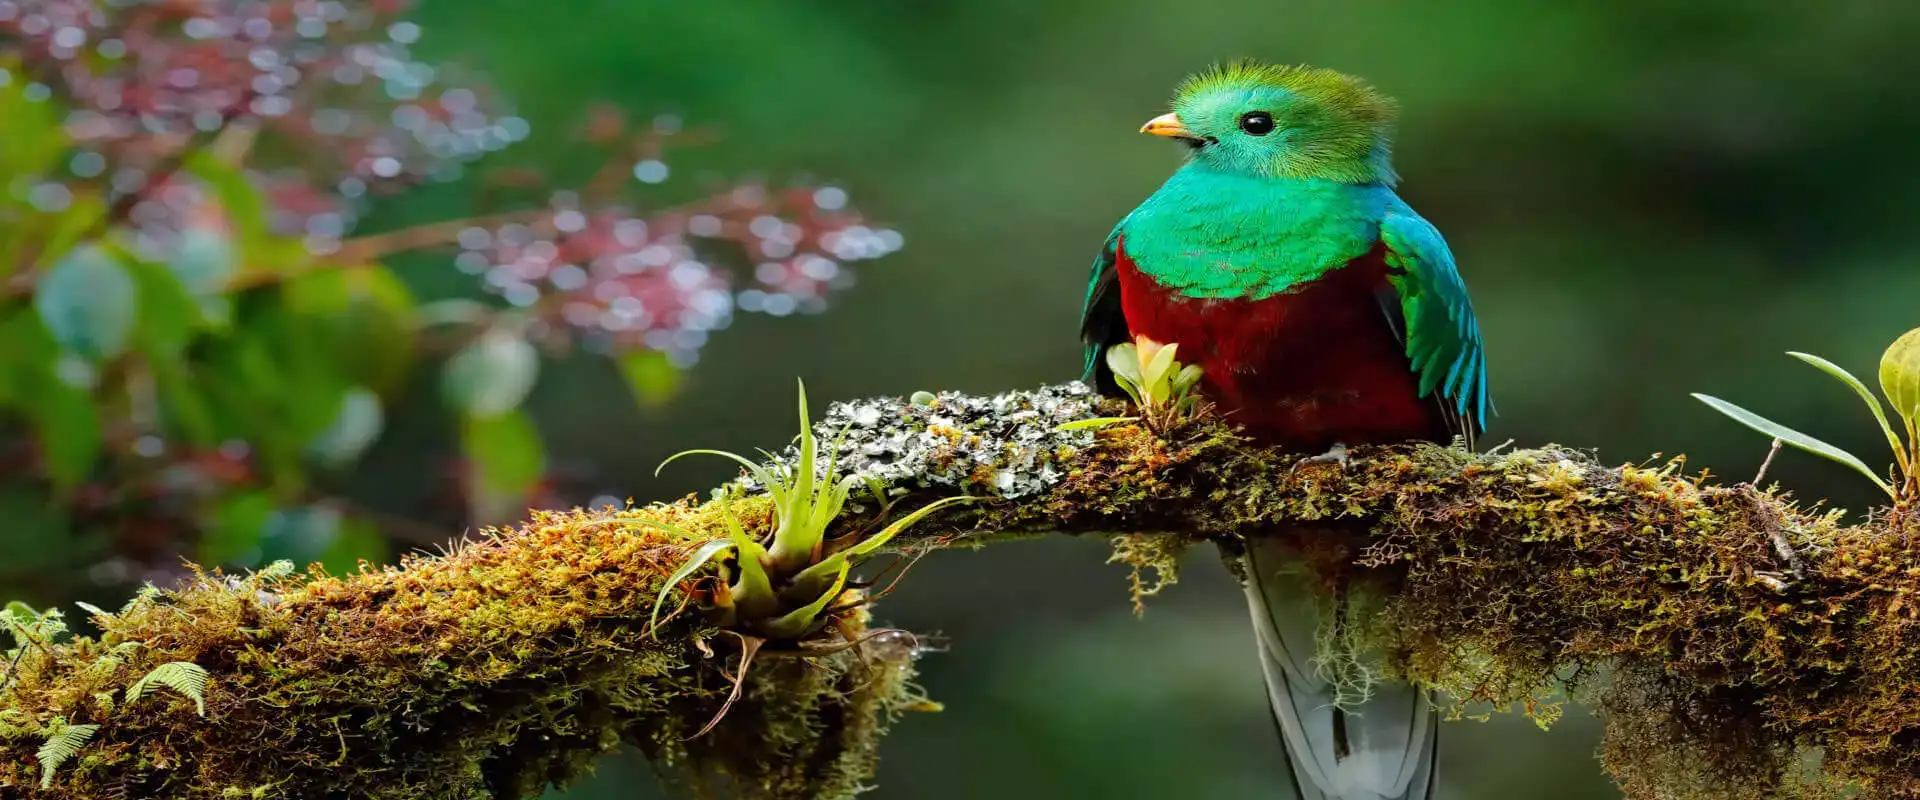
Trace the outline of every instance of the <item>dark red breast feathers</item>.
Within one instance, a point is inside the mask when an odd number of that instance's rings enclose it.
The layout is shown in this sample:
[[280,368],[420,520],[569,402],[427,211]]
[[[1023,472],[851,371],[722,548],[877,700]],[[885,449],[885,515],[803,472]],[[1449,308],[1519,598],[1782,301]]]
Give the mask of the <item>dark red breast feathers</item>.
[[1261,442],[1303,452],[1323,452],[1337,442],[1348,445],[1425,440],[1445,441],[1450,434],[1437,401],[1419,398],[1417,379],[1381,298],[1392,292],[1382,246],[1313,281],[1264,299],[1192,298],[1156,283],[1126,254],[1123,240],[1116,249],[1116,267],[1125,322],[1134,336],[1179,345],[1177,359],[1203,367],[1202,392],[1221,412]]

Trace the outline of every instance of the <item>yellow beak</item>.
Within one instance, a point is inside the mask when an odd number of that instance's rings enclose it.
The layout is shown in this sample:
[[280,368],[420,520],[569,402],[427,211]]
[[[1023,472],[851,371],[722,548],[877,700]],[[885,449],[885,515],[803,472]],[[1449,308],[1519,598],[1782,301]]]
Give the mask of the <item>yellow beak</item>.
[[1168,113],[1154,118],[1141,127],[1140,132],[1163,137],[1191,139],[1196,138],[1184,125],[1177,115],[1173,113]]

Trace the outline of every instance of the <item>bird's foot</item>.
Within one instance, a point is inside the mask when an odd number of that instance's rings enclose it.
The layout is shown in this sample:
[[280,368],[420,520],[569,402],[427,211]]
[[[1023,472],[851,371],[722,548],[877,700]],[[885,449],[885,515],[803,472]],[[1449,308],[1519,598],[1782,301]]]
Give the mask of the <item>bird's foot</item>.
[[1320,455],[1304,458],[1296,462],[1290,472],[1297,472],[1301,467],[1311,464],[1318,464],[1331,463],[1343,470],[1351,460],[1349,448],[1343,443],[1335,443],[1327,452]]

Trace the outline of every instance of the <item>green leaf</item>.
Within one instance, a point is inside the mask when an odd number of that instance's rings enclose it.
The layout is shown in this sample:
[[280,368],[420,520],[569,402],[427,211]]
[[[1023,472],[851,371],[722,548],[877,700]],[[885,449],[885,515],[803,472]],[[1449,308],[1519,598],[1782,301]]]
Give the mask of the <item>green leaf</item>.
[[1162,402],[1168,399],[1178,344],[1166,344],[1158,347],[1152,354],[1149,361],[1142,369],[1143,385],[1150,398]]
[[81,240],[91,232],[107,212],[107,208],[97,191],[79,185],[72,201],[62,210],[44,218],[40,257],[43,261],[57,259],[68,254]]
[[929,504],[894,522],[877,534],[849,548],[846,552],[851,559],[868,555],[877,550],[902,531],[941,508],[955,504],[977,500],[969,495],[942,499]]
[[101,246],[89,245],[70,253],[42,275],[35,286],[34,307],[55,340],[68,350],[90,360],[104,360],[116,357],[125,350],[136,323],[139,297],[136,283],[123,265]]
[[168,432],[193,445],[203,447],[216,445],[219,441],[218,427],[203,387],[194,377],[186,364],[157,359],[149,362],[154,378],[160,416]]
[[262,491],[242,491],[221,498],[213,508],[213,514],[198,545],[198,562],[209,565],[252,565],[260,561],[262,539],[276,509],[275,499],[270,493]]
[[159,665],[128,687],[125,694],[127,702],[131,703],[140,699],[149,689],[163,687],[172,689],[194,700],[199,717],[206,717],[204,698],[210,676],[205,669],[192,662],[176,661]]
[[1890,425],[1881,403],[1863,383],[1847,370],[1821,357],[1801,352],[1789,352],[1788,355],[1814,366],[1850,387],[1861,397],[1881,427],[1894,451],[1898,452],[1902,449],[1898,436]]
[[354,387],[342,399],[339,412],[331,425],[308,444],[306,451],[310,458],[328,467],[339,468],[357,461],[378,438],[384,427],[384,410],[378,395],[366,387]]
[[1817,438],[1772,421],[1736,405],[1712,396],[1696,393],[1692,396],[1723,414],[1758,432],[1803,450],[1851,467],[1871,480],[1878,486],[1890,494],[1894,493],[1893,487],[1857,457],[1837,447]]
[[[814,528],[817,506],[815,465],[818,452],[818,443],[812,429],[803,381],[799,381],[797,402],[800,431],[798,435],[798,456],[792,468],[784,494],[775,491],[777,526],[769,551],[777,569],[792,570],[808,562],[825,531]],[[834,476],[828,475],[825,480],[832,481]]]
[[66,383],[55,373],[37,380],[27,401],[27,413],[40,446],[46,475],[58,492],[64,494],[77,486],[90,476],[101,451],[102,435],[99,412],[89,390]]
[[286,289],[292,309],[315,320],[327,346],[332,368],[346,384],[366,386],[386,397],[400,390],[412,367],[418,330],[415,324],[417,302],[401,279],[390,269],[376,264],[354,268],[331,268],[311,273],[289,282]]
[[454,408],[471,417],[487,417],[503,415],[519,407],[537,382],[540,356],[531,344],[514,333],[496,328],[488,331],[466,346],[444,365],[441,384],[443,395]]
[[1131,343],[1124,343],[1110,347],[1106,354],[1106,360],[1110,369],[1117,377],[1126,379],[1136,386],[1142,385],[1142,374],[1137,347]]
[[781,592],[782,596],[794,600],[810,600],[818,597],[837,573],[850,568],[851,564],[845,552],[831,554],[796,574],[787,581],[787,587]]
[[24,602],[15,600],[7,603],[4,608],[0,608],[0,614],[10,618],[13,624],[20,628],[31,629],[39,623],[40,613]]
[[1920,426],[1920,327],[1900,336],[1883,354],[1879,370],[1879,379],[1882,388],[1895,410],[1910,427]]
[[[681,583],[719,555],[735,547],[734,542],[727,540],[713,540],[704,543],[694,550],[685,563],[672,574],[663,585],[650,614],[648,625],[649,634],[657,639],[657,626],[659,615],[668,596]],[[655,523],[664,527],[664,523]]]
[[58,643],[69,630],[63,620],[63,614],[57,608],[38,612],[20,601],[11,601],[0,614],[0,629],[9,630],[18,648],[33,645],[47,646]]
[[739,575],[730,588],[736,608],[750,616],[762,616],[776,607],[777,601],[765,564],[769,553],[761,543],[746,532],[728,507],[722,515],[729,529],[729,537],[736,546],[736,563],[739,568]]
[[[267,223],[266,203],[259,190],[241,169],[221,162],[213,153],[204,148],[194,153],[182,164],[187,172],[207,184],[219,206],[226,223],[232,227],[234,236],[249,256],[249,262],[288,270],[302,265],[284,263],[270,247],[271,233]],[[237,270],[230,264],[219,280],[222,286]],[[233,243],[229,240],[225,246],[230,261],[237,261]],[[223,232],[220,236],[223,241],[228,238]]]
[[26,79],[28,73],[21,68],[16,49],[0,58],[0,69],[11,72],[10,80],[0,84],[0,140],[8,145],[0,150],[0,174],[10,179],[25,176],[35,176],[53,171],[56,162],[69,146],[69,141],[61,125],[59,110],[53,102],[29,100],[24,93],[32,82]]
[[201,322],[202,313],[200,303],[173,273],[162,266],[136,259],[126,259],[124,263],[134,280],[139,298],[138,323],[138,339],[141,350],[158,359],[177,359],[183,354]]
[[472,464],[476,490],[495,497],[518,499],[524,497],[544,476],[546,469],[545,449],[539,434],[531,420],[523,412],[512,411],[490,417],[468,417],[463,420],[460,437],[463,451]]
[[193,387],[204,392],[220,437],[242,439],[254,447],[262,471],[276,489],[289,496],[299,490],[304,481],[304,452],[309,443],[334,423],[340,412],[342,399],[354,385],[343,373],[338,340],[330,334],[334,321],[299,306],[301,298],[283,291],[247,292],[237,309],[234,327],[223,335],[208,337],[196,353]]
[[1061,424],[1055,427],[1055,431],[1071,431],[1091,428],[1095,429],[1121,423],[1137,421],[1140,417],[1134,416],[1119,416],[1117,417],[1099,417],[1077,420]]
[[1173,378],[1171,386],[1174,395],[1178,396],[1190,392],[1203,375],[1203,369],[1197,364],[1188,364]]
[[816,622],[819,615],[824,608],[838,597],[844,587],[850,566],[842,562],[833,585],[814,601],[783,616],[767,623],[762,627],[770,636],[783,638],[801,635]]
[[676,453],[663,460],[656,468],[655,476],[658,477],[664,467],[676,460],[689,455],[708,455],[726,458],[742,465],[761,486],[776,494],[777,499],[783,481],[765,466],[734,453],[723,451],[704,449],[693,449]]
[[644,408],[652,409],[662,407],[675,396],[683,381],[683,372],[671,363],[665,354],[650,350],[637,350],[620,355],[616,361],[622,375],[626,380],[637,402]]

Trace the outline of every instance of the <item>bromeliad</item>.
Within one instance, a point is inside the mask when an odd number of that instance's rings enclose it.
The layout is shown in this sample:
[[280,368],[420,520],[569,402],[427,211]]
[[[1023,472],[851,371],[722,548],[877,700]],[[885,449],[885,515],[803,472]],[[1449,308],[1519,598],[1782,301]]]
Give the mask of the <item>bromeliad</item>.
[[[1169,180],[1116,226],[1094,264],[1083,313],[1086,379],[1111,395],[1123,391],[1105,354],[1138,339],[1177,346],[1180,359],[1201,368],[1198,389],[1220,413],[1263,444],[1342,459],[1348,445],[1473,437],[1491,410],[1480,333],[1462,280],[1440,232],[1397,196],[1390,152],[1394,104],[1367,84],[1332,70],[1240,63],[1199,74],[1180,87],[1171,112],[1149,121],[1141,131],[1181,142],[1190,156]],[[1285,741],[1295,786],[1305,800],[1429,798],[1433,791],[1438,718],[1425,691],[1382,682],[1345,647],[1364,591],[1347,580],[1314,581],[1292,568],[1280,536],[1250,536],[1245,546],[1244,575],[1274,717]],[[1331,528],[1300,533],[1330,537],[1346,535]]]

